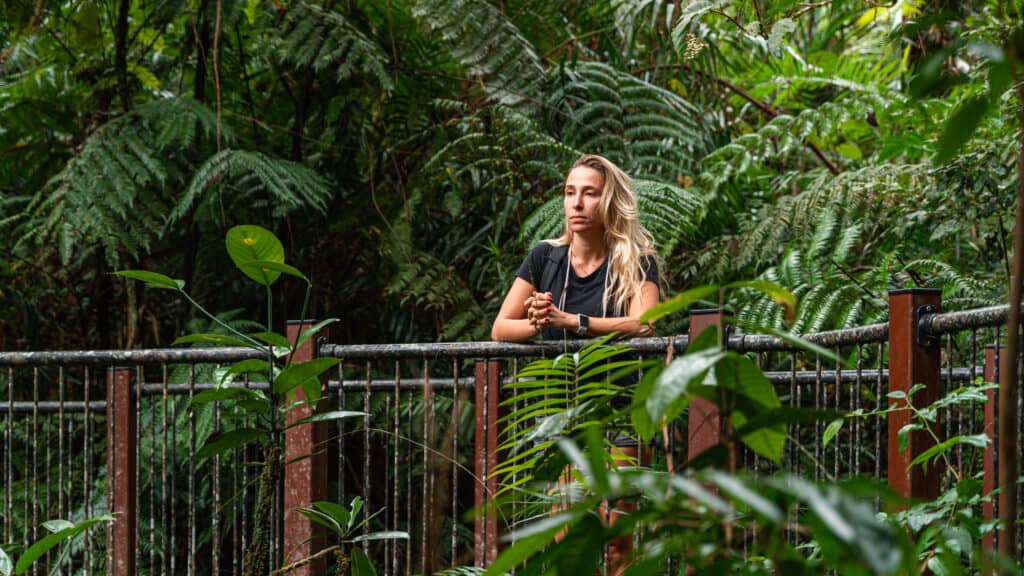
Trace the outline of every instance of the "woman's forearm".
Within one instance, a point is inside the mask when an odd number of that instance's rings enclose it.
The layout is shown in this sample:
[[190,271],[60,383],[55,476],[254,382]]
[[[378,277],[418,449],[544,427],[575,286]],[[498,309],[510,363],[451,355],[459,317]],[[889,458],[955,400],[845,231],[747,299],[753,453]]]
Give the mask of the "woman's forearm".
[[528,319],[504,319],[500,318],[495,320],[492,326],[491,336],[492,340],[498,341],[521,342],[529,340],[536,336],[537,332]]

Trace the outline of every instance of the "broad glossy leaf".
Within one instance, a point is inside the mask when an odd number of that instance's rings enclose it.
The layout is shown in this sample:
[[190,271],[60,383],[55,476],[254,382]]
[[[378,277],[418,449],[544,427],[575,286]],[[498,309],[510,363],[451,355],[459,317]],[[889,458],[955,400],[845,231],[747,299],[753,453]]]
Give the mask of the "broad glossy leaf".
[[284,264],[284,247],[274,234],[267,229],[254,225],[243,225],[231,228],[226,234],[225,243],[229,255],[237,267],[248,276],[262,285],[268,286],[277,280],[282,272],[276,270],[244,268],[245,264],[255,261],[266,261]]
[[266,375],[269,371],[269,365],[267,361],[258,359],[247,359],[235,363],[224,373],[220,381],[219,385],[223,386],[224,382],[232,376],[240,374],[253,373]]
[[316,501],[313,504],[316,509],[327,515],[333,520],[338,523],[339,527],[343,526],[347,528],[351,523],[351,514],[349,510],[340,504],[328,501]]
[[709,470],[699,475],[719,487],[722,491],[730,495],[737,501],[743,504],[772,523],[778,524],[784,521],[785,515],[775,504],[745,484],[737,477],[715,470]]
[[239,428],[209,437],[202,447],[195,454],[194,459],[197,463],[213,456],[219,455],[253,441],[261,439],[267,436],[267,431],[259,429],[249,428]]
[[[254,260],[238,264],[238,268],[244,273],[254,279],[263,278],[269,278],[272,273],[281,273],[302,279],[309,283],[308,278],[299,270],[287,264],[266,260]],[[269,281],[271,284],[274,280]]]
[[[748,421],[767,411],[779,408],[781,404],[772,385],[753,361],[746,357],[730,352],[727,357],[714,367],[719,386],[725,386],[735,391],[736,403],[731,413],[731,422],[735,430],[742,429]],[[765,426],[750,432],[739,438],[754,452],[779,464],[786,440],[786,423],[781,421],[773,426]]]
[[513,543],[502,551],[497,558],[487,569],[484,576],[501,576],[510,572],[542,549],[554,540],[555,535],[578,518],[580,513],[574,512],[563,512],[531,523],[507,537]]
[[197,343],[208,344],[220,346],[243,347],[261,349],[259,346],[232,336],[220,334],[191,334],[177,338],[171,345],[175,345]]
[[40,539],[29,547],[18,559],[15,568],[15,573],[19,575],[24,573],[37,560],[60,543],[76,536],[96,524],[103,522],[116,520],[110,515],[105,515],[100,517],[88,519]]
[[296,341],[294,348],[297,349],[303,345],[307,340],[324,328],[341,320],[338,318],[330,318],[319,322],[303,332]]
[[339,536],[343,536],[346,533],[341,524],[329,515],[317,509],[302,507],[295,507],[294,511],[304,516],[310,520],[330,530]]
[[[671,420],[679,416],[687,406],[692,395],[688,389],[694,386],[703,386],[706,373],[727,355],[719,349],[707,349],[691,354],[686,354],[677,358],[660,373],[644,403],[650,421],[657,424],[664,418]],[[645,442],[650,437],[644,437]]]
[[367,414],[359,411],[331,411],[306,417],[295,422],[286,427],[286,429],[294,427],[299,425],[317,422],[321,422],[332,421],[355,417],[361,417]]
[[267,344],[277,347],[290,348],[291,346],[287,338],[275,332],[265,331],[250,335],[254,338]]
[[185,280],[173,279],[165,275],[153,272],[141,270],[121,270],[113,273],[119,276],[144,282],[147,287],[158,289],[165,289],[179,291],[185,287]]
[[262,392],[237,386],[233,386],[210,390],[206,390],[195,395],[188,403],[186,410],[191,410],[200,405],[227,400],[245,398],[243,399],[263,400],[263,396]]
[[352,547],[350,550],[351,566],[352,576],[376,576],[376,572],[372,563],[360,547]]
[[280,394],[288,393],[312,378],[316,378],[340,362],[338,358],[318,358],[305,362],[293,362],[278,374],[273,383],[273,389],[275,393]]
[[717,295],[719,291],[719,287],[715,285],[708,285],[695,288],[685,291],[653,307],[640,316],[639,321],[642,323],[653,323],[668,315],[672,314],[688,307],[701,300],[705,300],[712,296]]
[[828,425],[825,430],[822,437],[822,446],[827,447],[831,440],[835,437],[842,427],[845,421],[845,418],[837,418]]
[[974,95],[963,100],[947,121],[939,138],[934,163],[940,165],[948,163],[972,137],[983,119],[990,106],[990,101],[987,95]]
[[352,541],[356,543],[366,541],[368,541],[402,539],[408,539],[409,537],[408,533],[403,531],[379,531],[355,537]]

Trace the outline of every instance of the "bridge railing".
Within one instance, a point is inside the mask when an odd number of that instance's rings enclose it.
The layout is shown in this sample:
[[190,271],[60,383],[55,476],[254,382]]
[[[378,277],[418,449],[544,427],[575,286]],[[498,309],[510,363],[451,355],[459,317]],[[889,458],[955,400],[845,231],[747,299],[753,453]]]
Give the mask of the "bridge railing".
[[[328,544],[293,507],[324,499],[347,505],[359,496],[367,530],[405,531],[409,539],[360,542],[384,574],[426,573],[443,566],[489,563],[497,553],[501,536],[522,519],[498,515],[490,500],[500,488],[497,467],[502,396],[514,389],[518,371],[531,360],[577,350],[583,343],[461,343],[346,345],[310,341],[301,355],[341,358],[338,369],[321,383],[326,393],[320,409],[364,412],[360,417],[298,425],[284,432],[286,463],[282,482],[274,488],[268,517],[259,516],[257,497],[264,447],[251,445],[214,458],[196,459],[197,451],[211,436],[263,424],[217,403],[188,409],[189,398],[216,386],[224,367],[257,354],[245,349],[203,348],[160,350],[0,353],[0,507],[0,543],[24,547],[47,534],[42,522],[56,517],[76,521],[109,511],[116,515],[106,534],[94,533],[52,552],[36,569],[36,573],[106,570],[108,574],[242,574],[254,526],[269,533],[268,565],[277,569],[302,559]],[[1009,360],[1003,351],[1006,306],[942,314],[937,291],[916,290],[891,293],[888,323],[801,336],[836,353],[838,363],[800,349],[784,337],[731,333],[724,344],[757,360],[785,404],[871,415],[846,419],[837,433],[829,422],[790,425],[781,469],[819,480],[863,476],[885,478],[895,490],[912,498],[932,499],[958,479],[982,470],[986,494],[994,488],[998,463],[993,449],[958,445],[947,465],[907,466],[939,439],[982,434],[995,438],[994,390],[987,390],[988,402],[949,403],[938,411],[932,429],[910,432],[902,452],[899,432],[909,421],[909,411],[875,414],[907,396],[920,408],[953,391],[1000,380]],[[694,404],[670,436],[675,463],[685,462],[716,442],[720,431],[714,406]],[[628,341],[641,355],[660,358],[681,354],[701,328],[723,322],[718,311],[693,312],[690,334]],[[746,452],[743,463],[756,474],[771,474],[780,467]],[[298,567],[292,574],[317,573],[316,562]],[[998,502],[978,511],[991,519],[998,513]],[[255,379],[240,383],[263,390],[268,384]]]

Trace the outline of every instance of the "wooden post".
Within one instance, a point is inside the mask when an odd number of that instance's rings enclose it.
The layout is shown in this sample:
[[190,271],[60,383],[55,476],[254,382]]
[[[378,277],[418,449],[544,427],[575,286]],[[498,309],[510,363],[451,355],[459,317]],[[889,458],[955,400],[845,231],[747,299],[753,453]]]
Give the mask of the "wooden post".
[[[721,426],[719,410],[715,404],[702,398],[694,397],[690,403],[688,411],[688,441],[687,454],[688,460],[692,460],[701,453],[721,442]],[[708,328],[713,326],[721,330],[723,325],[723,311],[719,309],[695,310],[690,312],[689,340],[691,344],[698,336]]]
[[[328,472],[327,453],[327,426],[325,422],[302,424],[285,430],[284,469],[284,563],[289,564],[311,556],[325,547],[326,538],[325,529],[292,509],[296,507],[310,507],[313,502],[327,499]],[[328,403],[322,400],[316,408],[307,404],[289,411],[286,415],[286,427],[321,410]],[[310,576],[326,573],[326,556],[315,561],[292,570],[289,576]],[[292,355],[292,362],[312,360],[315,356],[316,335],[305,341]],[[286,330],[288,341],[294,343],[300,335],[316,323],[314,320],[288,321]],[[305,392],[299,387],[295,392],[296,401],[306,400]],[[326,397],[326,386],[322,385],[321,389]]]
[[[998,480],[996,456],[997,437],[996,416],[996,400],[998,390],[992,389],[985,392],[988,401],[984,404],[983,421],[983,431],[992,441],[991,446],[983,452],[983,483],[982,494],[991,494],[998,485]],[[985,347],[984,381],[992,383],[997,382],[996,365],[996,348],[990,345]],[[1001,384],[1006,381],[1009,356],[1005,347],[999,347],[999,361],[998,380]],[[985,520],[990,521],[995,519],[995,507],[992,501],[982,503],[982,513]],[[982,538],[983,549],[995,550],[995,533],[991,532]]]
[[115,521],[107,526],[107,575],[112,576],[134,576],[136,572],[136,535],[137,513],[136,507],[138,438],[137,434],[136,407],[137,398],[132,389],[133,368],[115,367],[107,371],[107,484],[108,490],[107,503],[108,511],[115,516]]
[[475,364],[475,398],[476,402],[475,423],[475,476],[474,503],[477,513],[474,529],[475,566],[487,567],[496,559],[498,552],[499,525],[496,511],[491,505],[490,497],[498,491],[498,478],[491,473],[498,464],[499,425],[500,366],[497,361],[480,361]]
[[[889,292],[889,392],[902,392],[906,395],[915,384],[923,384],[924,388],[908,399],[916,407],[925,407],[941,397],[940,375],[940,346],[937,338],[926,339],[918,334],[919,318],[926,314],[939,312],[941,305],[941,290],[916,288]],[[935,444],[927,430],[916,430],[909,434],[905,450],[900,454],[897,438],[899,431],[914,420],[911,412],[904,410],[888,414],[888,484],[898,493],[908,498],[927,500],[938,498],[940,483],[940,466],[930,465],[926,469],[919,465],[908,471],[909,463]],[[906,406],[907,399],[895,399],[888,402]],[[932,431],[938,434],[942,427],[937,422],[932,424]]]

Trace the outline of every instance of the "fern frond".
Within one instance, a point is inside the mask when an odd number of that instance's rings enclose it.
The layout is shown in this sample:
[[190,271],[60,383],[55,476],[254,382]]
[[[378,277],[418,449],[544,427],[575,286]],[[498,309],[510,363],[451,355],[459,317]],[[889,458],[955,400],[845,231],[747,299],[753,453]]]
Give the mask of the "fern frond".
[[327,180],[309,168],[286,160],[270,157],[258,152],[225,149],[206,160],[195,172],[192,179],[168,217],[165,225],[169,226],[181,218],[219,184],[235,186],[245,191],[246,202],[252,202],[254,194],[265,193],[273,203],[275,214],[284,214],[302,208],[312,208],[322,213],[326,211],[327,203],[332,196],[332,190]]
[[468,75],[479,80],[489,96],[502,105],[532,107],[539,82],[544,74],[544,67],[532,44],[525,38],[512,21],[490,3],[477,0],[419,0],[412,13],[424,21],[445,40],[458,62],[465,67]]
[[317,71],[334,69],[336,81],[343,81],[358,73],[364,73],[376,79],[380,86],[389,91],[395,87],[387,70],[389,59],[381,47],[338,12],[305,2],[298,2],[290,8],[281,33],[282,44],[278,49],[281,61],[299,68],[311,67]]

